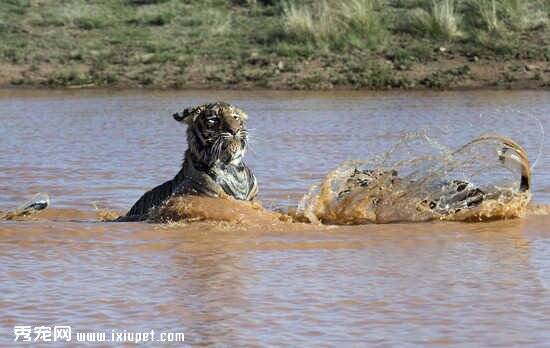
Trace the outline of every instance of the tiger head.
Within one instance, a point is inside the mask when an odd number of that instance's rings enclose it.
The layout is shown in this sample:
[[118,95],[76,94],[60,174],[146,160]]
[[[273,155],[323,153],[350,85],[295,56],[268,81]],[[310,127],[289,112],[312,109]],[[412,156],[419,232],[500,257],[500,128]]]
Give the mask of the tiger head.
[[185,109],[181,112],[175,113],[173,116],[176,121],[187,123],[187,139],[190,152],[194,157],[204,164],[211,165],[217,162],[237,164],[241,162],[246,150],[248,139],[248,132],[246,128],[246,123],[248,116],[241,110],[225,102],[216,102]]

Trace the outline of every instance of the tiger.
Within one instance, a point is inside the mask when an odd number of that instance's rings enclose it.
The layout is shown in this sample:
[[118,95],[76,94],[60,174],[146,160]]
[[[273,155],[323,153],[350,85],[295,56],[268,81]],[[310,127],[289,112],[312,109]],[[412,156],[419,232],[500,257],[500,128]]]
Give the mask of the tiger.
[[246,125],[248,117],[242,110],[225,102],[218,101],[184,109],[173,114],[173,118],[177,121],[187,125],[186,135],[188,147],[184,154],[182,167],[172,180],[167,181],[147,192],[136,202],[124,216],[119,217],[116,221],[142,221],[147,220],[154,209],[163,206],[172,196],[189,195],[195,195],[213,197],[230,197],[240,200],[250,201],[254,200],[258,192],[258,183],[252,171],[244,162],[244,157],[248,144],[248,131]]
[[[419,209],[430,211],[439,215],[444,215],[478,207],[484,200],[495,198],[493,194],[485,191],[470,182],[462,180],[451,180],[442,184],[438,191],[439,195],[417,202]],[[519,188],[519,193],[529,193],[531,189],[531,167],[525,150],[512,139],[497,135],[483,135],[471,141],[454,152],[456,153],[477,143],[488,141],[498,141],[503,145],[498,152],[498,160],[503,167],[520,173]],[[353,168],[336,195],[338,201],[342,201],[351,195],[357,189],[374,187],[381,184],[399,188],[402,179],[396,170],[389,171]]]

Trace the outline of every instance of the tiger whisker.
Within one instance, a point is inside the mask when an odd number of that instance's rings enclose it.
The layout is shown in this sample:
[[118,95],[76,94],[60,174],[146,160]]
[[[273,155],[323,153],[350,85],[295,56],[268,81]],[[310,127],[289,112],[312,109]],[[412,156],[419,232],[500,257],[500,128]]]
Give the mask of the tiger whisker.
[[251,145],[247,143],[246,146],[246,150],[250,152],[250,153],[255,155],[256,153],[253,148],[254,147],[249,146]]
[[218,158],[220,157],[223,144],[223,140],[225,140],[221,137],[217,139],[217,141],[215,149],[216,158]]
[[219,158],[219,148],[221,145],[221,137],[217,137],[214,141],[209,151],[211,157],[216,159]]

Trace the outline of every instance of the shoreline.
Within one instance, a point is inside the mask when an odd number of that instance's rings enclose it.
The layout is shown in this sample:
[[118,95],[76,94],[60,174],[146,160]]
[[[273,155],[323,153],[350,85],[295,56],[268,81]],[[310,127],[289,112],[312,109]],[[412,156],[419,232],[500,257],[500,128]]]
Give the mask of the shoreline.
[[[292,73],[279,72],[268,78],[235,82],[234,75],[241,72],[231,71],[219,77],[217,81],[213,81],[199,73],[194,73],[190,76],[164,74],[164,79],[145,84],[139,83],[122,72],[110,82],[92,79],[87,66],[81,66],[76,70],[71,67],[71,78],[53,82],[50,78],[51,71],[66,69],[62,67],[43,69],[14,65],[8,66],[0,64],[0,89],[76,90],[80,89],[193,90],[259,90],[292,91],[298,90],[327,91],[355,90],[364,91],[385,91],[389,90],[420,91],[432,90],[438,91],[505,90],[550,90],[550,62],[517,60],[501,62],[486,61],[482,64],[476,63],[468,64],[462,61],[447,60],[433,64],[418,64],[404,71],[395,68],[387,62],[376,63],[374,68],[383,77],[366,75],[361,72],[354,74],[338,72],[338,68],[318,69],[308,71],[304,68]],[[158,73],[165,72],[167,68],[163,66],[157,66]],[[116,67],[117,71],[123,67]]]
[[249,92],[247,91],[272,92],[374,92],[378,93],[391,92],[433,92],[437,93],[454,92],[465,92],[486,91],[490,92],[509,91],[550,91],[550,86],[545,86],[541,87],[537,86],[514,85],[510,86],[464,86],[445,88],[372,88],[355,88],[351,86],[339,86],[335,88],[325,89],[303,89],[281,88],[252,87],[234,86],[195,86],[183,87],[141,86],[102,85],[86,86],[57,86],[53,87],[49,86],[32,85],[16,86],[9,84],[0,84],[0,91],[14,91],[61,92],[94,91],[118,91],[123,92],[127,91],[146,92],[163,92],[222,91]]
[[56,87],[35,85],[14,86],[9,84],[0,85],[0,92],[76,92],[80,91],[95,92],[107,91],[122,92],[206,92],[210,91],[217,92],[227,91],[232,92],[279,92],[283,93],[300,92],[317,92],[321,93],[340,92],[351,92],[396,93],[400,92],[407,93],[425,92],[434,93],[463,92],[502,92],[506,91],[517,92],[528,91],[541,92],[550,92],[550,86],[539,87],[527,86],[523,85],[519,86],[496,86],[456,87],[440,89],[420,88],[384,88],[380,89],[368,88],[354,88],[350,86],[340,86],[336,88],[326,89],[302,89],[280,88],[251,87],[233,86],[193,86],[180,88],[153,86],[144,86],[140,87],[132,86],[110,85],[86,86],[54,86]]

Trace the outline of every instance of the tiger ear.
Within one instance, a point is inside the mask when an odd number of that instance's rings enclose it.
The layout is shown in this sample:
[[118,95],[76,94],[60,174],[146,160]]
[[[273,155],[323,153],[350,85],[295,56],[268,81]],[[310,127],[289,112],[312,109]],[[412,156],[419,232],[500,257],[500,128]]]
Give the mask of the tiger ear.
[[204,109],[202,105],[195,107],[187,108],[180,112],[174,113],[173,116],[174,119],[179,122],[184,122],[188,124],[188,125],[192,124],[194,120],[198,117],[203,110]]

